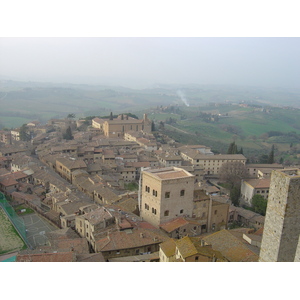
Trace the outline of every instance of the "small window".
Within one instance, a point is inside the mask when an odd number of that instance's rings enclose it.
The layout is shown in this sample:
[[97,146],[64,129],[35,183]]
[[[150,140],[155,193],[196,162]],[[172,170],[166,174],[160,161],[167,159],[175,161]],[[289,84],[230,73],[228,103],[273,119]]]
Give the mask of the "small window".
[[195,259],[195,261],[198,261],[199,260],[199,256],[196,256]]
[[165,198],[170,198],[170,192],[165,192]]
[[215,210],[214,212],[215,216],[217,214],[217,210]]
[[184,210],[182,208],[180,211],[180,214],[182,214]]
[[185,192],[185,190],[181,190],[180,192],[180,196],[184,196]]
[[167,210],[164,212],[164,216],[169,216],[169,210]]

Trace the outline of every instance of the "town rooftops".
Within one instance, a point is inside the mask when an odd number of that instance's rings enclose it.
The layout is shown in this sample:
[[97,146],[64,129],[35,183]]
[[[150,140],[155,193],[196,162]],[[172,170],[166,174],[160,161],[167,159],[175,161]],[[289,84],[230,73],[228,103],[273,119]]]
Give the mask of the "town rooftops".
[[57,160],[56,161],[60,163],[70,170],[74,169],[83,168],[87,168],[87,167],[86,163],[82,160],[81,159],[63,158],[57,158]]
[[258,262],[258,255],[255,253],[233,234],[228,230],[223,230],[219,231],[202,238],[207,244],[211,245],[213,249],[218,251],[230,261],[233,262]]
[[199,238],[191,237],[186,236],[181,239],[176,241],[176,246],[179,251],[184,259],[191,256],[199,254],[204,256],[211,257],[209,258],[215,257],[219,260],[224,261],[226,261],[223,256],[220,252],[212,249],[211,247],[207,246],[202,246]]
[[174,239],[171,238],[166,241],[160,244],[160,247],[166,256],[169,257],[174,256],[176,251],[176,244]]
[[152,175],[158,179],[161,180],[175,179],[184,178],[190,178],[195,176],[186,171],[180,168],[172,167],[171,168],[167,168],[155,169],[144,171],[144,172]]
[[14,185],[18,183],[18,180],[28,177],[28,175],[21,171],[16,172],[2,175],[0,177],[0,181],[1,185],[6,186],[10,186]]
[[144,246],[149,245],[158,244],[168,239],[168,238],[157,232],[150,230],[138,228],[134,228],[127,230],[121,231],[117,231],[110,233],[108,233],[106,237],[103,237],[96,241],[97,246],[98,250],[102,252],[106,251],[110,251],[122,249],[135,248]]
[[107,209],[103,207],[100,207],[90,212],[83,215],[82,216],[83,218],[87,220],[92,224],[96,224],[103,221],[105,219],[109,219],[113,217],[111,213]]
[[300,169],[296,168],[291,168],[289,169],[284,169],[273,171],[274,172],[279,172],[287,177],[295,177],[299,178],[300,176]]
[[259,188],[269,188],[270,186],[270,178],[266,178],[262,179],[250,179],[243,181],[248,184],[254,188],[258,189]]
[[20,255],[22,254],[17,255],[17,257],[16,261],[19,262],[72,262],[76,261],[76,254],[73,252],[60,252],[56,253],[46,253],[32,254],[28,254]]

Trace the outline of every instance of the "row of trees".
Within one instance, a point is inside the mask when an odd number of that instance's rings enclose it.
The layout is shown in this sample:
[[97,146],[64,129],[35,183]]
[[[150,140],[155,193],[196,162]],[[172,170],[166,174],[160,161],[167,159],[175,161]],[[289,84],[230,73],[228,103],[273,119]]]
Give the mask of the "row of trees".
[[228,154],[243,154],[243,148],[241,147],[239,151],[238,148],[236,144],[234,143],[236,142],[231,142],[233,143],[230,143],[227,153]]

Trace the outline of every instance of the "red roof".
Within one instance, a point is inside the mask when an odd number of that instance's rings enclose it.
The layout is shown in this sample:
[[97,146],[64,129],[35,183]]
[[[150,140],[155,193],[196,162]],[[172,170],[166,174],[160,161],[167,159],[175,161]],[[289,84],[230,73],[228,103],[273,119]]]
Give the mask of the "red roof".
[[74,252],[60,252],[58,253],[41,253],[35,254],[17,255],[17,257],[16,261],[19,262],[71,262],[75,261],[76,257]]

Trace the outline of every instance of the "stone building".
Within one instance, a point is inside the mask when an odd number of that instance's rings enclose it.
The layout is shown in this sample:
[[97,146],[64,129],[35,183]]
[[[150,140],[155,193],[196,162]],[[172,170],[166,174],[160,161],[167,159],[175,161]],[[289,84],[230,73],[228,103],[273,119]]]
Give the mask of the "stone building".
[[269,195],[270,179],[271,178],[263,178],[259,179],[252,179],[242,180],[241,189],[241,202],[249,206],[252,206],[252,197],[257,194],[262,196],[267,200]]
[[189,161],[195,166],[201,166],[204,170],[204,174],[209,175],[218,175],[221,168],[223,164],[231,162],[240,162],[246,165],[246,157],[241,154],[218,154],[214,155],[211,151],[207,153],[196,149],[184,148],[179,148],[181,156],[185,160]]
[[259,261],[264,262],[287,262],[300,261],[300,246],[299,242],[300,230],[300,169],[283,169],[281,170],[275,170],[272,172],[271,179],[268,203],[265,220],[264,229],[260,253]]
[[104,135],[107,137],[124,137],[125,132],[134,131],[138,132],[139,131],[143,131],[149,133],[151,132],[152,121],[148,119],[147,115],[145,113],[143,119],[139,120],[122,114],[116,118],[112,119],[104,119],[94,118],[92,121],[92,126],[99,129],[103,131]]
[[69,182],[72,183],[72,172],[79,169],[86,170],[87,170],[87,166],[85,162],[83,160],[79,159],[63,157],[61,158],[57,158],[56,161],[56,172],[63,178]]
[[191,217],[193,212],[194,176],[188,172],[180,168],[172,167],[173,168],[151,169],[142,172],[142,196],[140,209],[141,217],[146,221],[158,228],[160,224],[168,221],[180,216],[184,216]]
[[219,251],[213,250],[210,245],[206,245],[198,238],[194,238],[186,236],[178,240],[170,239],[160,245],[159,255],[160,257],[160,262],[220,262],[226,262],[228,261]]

